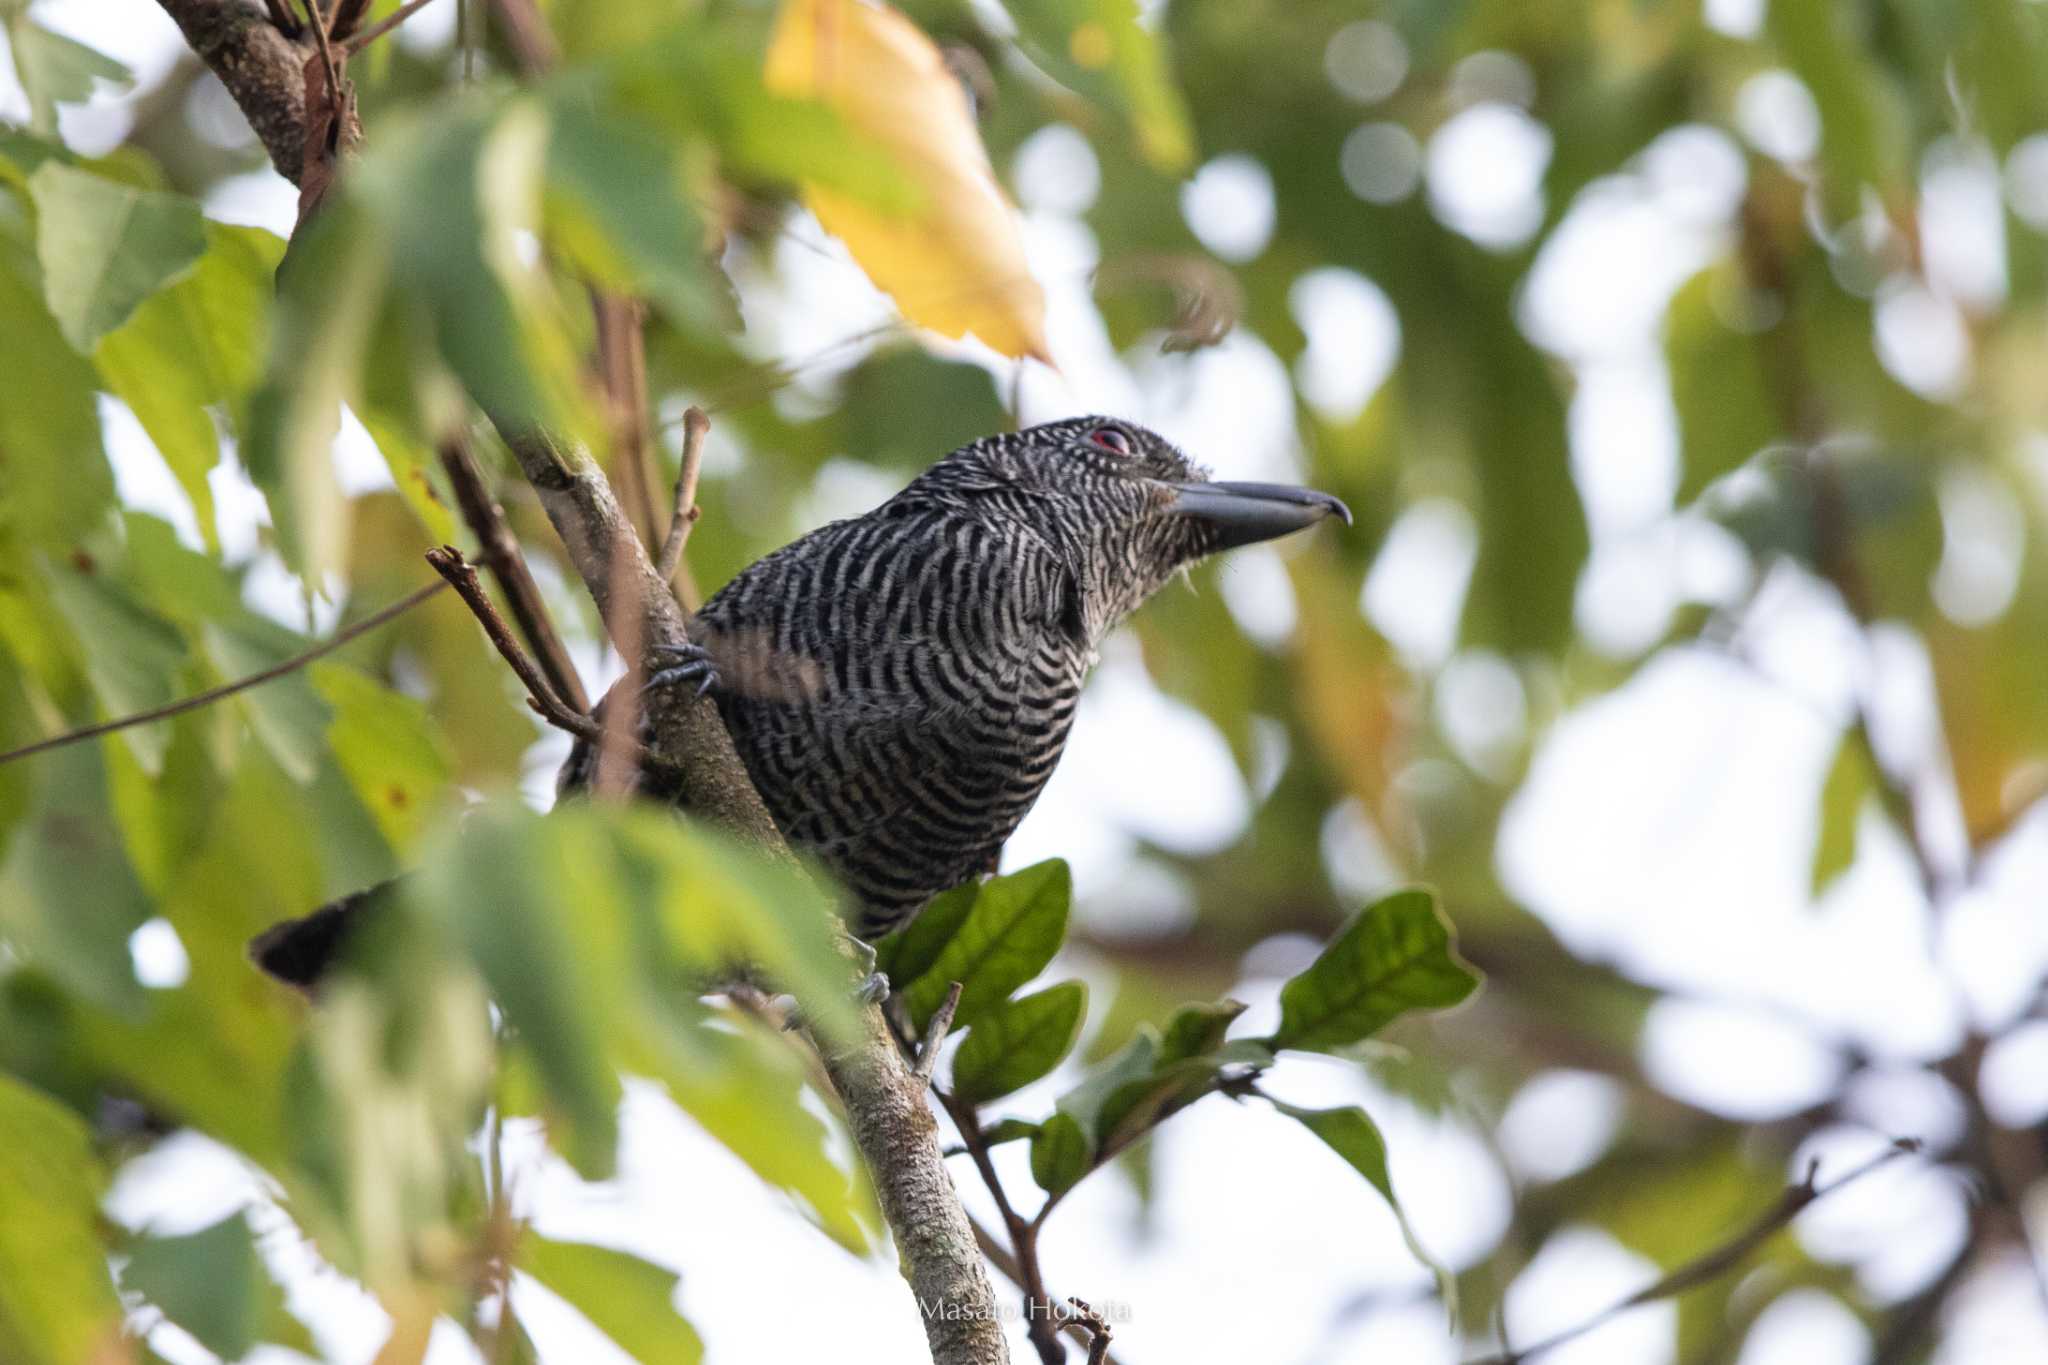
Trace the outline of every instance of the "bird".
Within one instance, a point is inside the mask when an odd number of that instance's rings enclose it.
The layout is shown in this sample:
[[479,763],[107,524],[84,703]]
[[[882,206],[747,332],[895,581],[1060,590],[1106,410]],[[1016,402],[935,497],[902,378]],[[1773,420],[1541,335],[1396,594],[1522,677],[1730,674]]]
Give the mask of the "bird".
[[[1135,421],[1090,415],[988,436],[953,450],[871,511],[814,530],[744,568],[691,617],[685,641],[653,648],[641,721],[663,693],[686,688],[713,702],[774,822],[789,843],[823,865],[844,891],[848,929],[870,943],[905,923],[937,895],[995,870],[1003,846],[1042,792],[1064,750],[1084,684],[1107,634],[1184,569],[1214,554],[1352,515],[1335,495],[1293,485],[1217,481],[1168,439]],[[274,930],[258,941],[258,961],[286,979],[305,979],[338,951],[359,896],[295,922],[297,939]],[[558,775],[558,793],[571,798],[596,780],[597,747],[579,738]],[[675,802],[675,776],[646,768],[635,777],[638,795]]]

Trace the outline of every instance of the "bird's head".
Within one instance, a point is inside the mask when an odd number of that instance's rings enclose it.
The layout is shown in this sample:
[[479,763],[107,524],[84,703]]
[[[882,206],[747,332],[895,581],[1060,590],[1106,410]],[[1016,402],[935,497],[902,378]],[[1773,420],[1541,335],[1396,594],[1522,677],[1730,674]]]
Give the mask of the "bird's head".
[[1075,569],[1091,634],[1099,634],[1166,583],[1176,571],[1213,553],[1289,534],[1334,515],[1350,523],[1349,509],[1331,494],[1289,485],[1216,481],[1170,441],[1140,424],[1117,418],[1091,416],[1048,423],[975,441],[930,470],[917,484],[973,504],[980,514],[1014,518],[1054,546]]

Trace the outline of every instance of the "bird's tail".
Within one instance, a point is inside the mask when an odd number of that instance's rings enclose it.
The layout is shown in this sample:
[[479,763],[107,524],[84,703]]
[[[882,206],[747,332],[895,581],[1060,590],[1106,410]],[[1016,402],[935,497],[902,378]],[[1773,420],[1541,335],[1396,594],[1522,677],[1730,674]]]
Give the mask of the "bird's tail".
[[250,957],[265,973],[310,992],[369,926],[386,914],[400,883],[396,878],[321,906],[303,917],[278,923],[252,939],[249,946]]

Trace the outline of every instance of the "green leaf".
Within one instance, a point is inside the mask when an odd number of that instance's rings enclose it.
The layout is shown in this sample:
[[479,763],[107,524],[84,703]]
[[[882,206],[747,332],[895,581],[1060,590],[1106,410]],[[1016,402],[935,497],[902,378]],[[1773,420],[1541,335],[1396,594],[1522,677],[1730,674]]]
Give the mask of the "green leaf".
[[216,545],[209,473],[219,460],[220,442],[211,407],[232,416],[260,377],[275,267],[283,246],[270,232],[207,223],[208,248],[192,275],[148,297],[125,323],[101,338],[93,356],[106,387],[130,407],[193,503],[210,548]]
[[1690,503],[1705,488],[1780,437],[1775,408],[1755,338],[1730,328],[1717,314],[1713,301],[1717,296],[1738,297],[1743,283],[1717,267],[1697,274],[1672,299],[1666,321],[1666,357],[1682,446],[1682,475],[1676,498],[1679,505]]
[[92,370],[63,339],[38,293],[23,281],[34,265],[12,251],[0,251],[0,354],[7,358],[0,365],[0,523],[34,547],[68,550],[114,501],[114,483],[102,446]]
[[1195,153],[1188,112],[1169,72],[1164,49],[1155,28],[1139,22],[1139,5],[1131,0],[1024,0],[1006,7],[1019,26],[1028,53],[1052,75],[1083,94],[1118,107],[1132,125],[1145,158],[1158,170],[1173,172],[1185,169]]
[[117,1345],[122,1315],[96,1229],[105,1175],[93,1152],[86,1124],[65,1107],[10,1075],[0,1071],[0,1209],[7,1211],[0,1219],[0,1358],[23,1365],[69,1365],[99,1358]]
[[1074,1120],[1079,1126],[1091,1155],[1102,1147],[1107,1132],[1101,1117],[1112,1096],[1134,1084],[1142,1084],[1153,1076],[1157,1064],[1159,1041],[1156,1030],[1147,1024],[1140,1025],[1128,1042],[1086,1079],[1056,1102],[1058,1112]]
[[126,66],[94,49],[31,21],[24,5],[19,8],[7,27],[17,75],[31,105],[31,126],[44,135],[56,135],[56,104],[75,103],[89,99],[100,81],[127,83],[133,78]]
[[1857,826],[1862,809],[1879,790],[1878,772],[1861,726],[1848,729],[1838,745],[1819,796],[1818,827],[1810,871],[1810,893],[1817,898],[1854,862],[1857,846]]
[[520,264],[519,233],[540,228],[549,123],[542,104],[522,96],[506,100],[476,99],[438,109],[435,118],[395,126],[355,171],[359,200],[391,234],[390,285],[395,297],[421,309],[441,358],[493,420],[520,429],[531,425],[560,426],[578,391],[574,353],[557,330],[542,278]]
[[1448,1319],[1455,1325],[1458,1313],[1457,1283],[1450,1271],[1421,1245],[1401,1208],[1392,1187],[1384,1138],[1366,1111],[1356,1106],[1322,1110],[1300,1108],[1273,1100],[1274,1107],[1303,1124],[1358,1172],[1380,1193],[1395,1216],[1408,1249],[1434,1276]]
[[[79,573],[66,568],[53,571],[48,579],[54,602],[71,627],[86,657],[86,673],[106,717],[122,717],[159,707],[179,697],[178,676],[187,651],[179,631],[138,602],[128,588],[98,573]],[[161,721],[127,728],[118,734],[150,775],[158,774],[170,733],[169,723]]]
[[352,400],[380,299],[389,285],[390,236],[384,225],[346,199],[324,207],[295,237],[278,273],[278,298],[265,379],[251,398],[241,455],[252,480],[265,492],[275,524],[278,549],[290,567],[319,577],[342,566],[351,511],[335,477],[332,449],[343,401]]
[[669,811],[643,805],[601,816],[608,838],[615,839],[630,882],[647,903],[659,950],[643,954],[643,963],[667,990],[671,984],[650,969],[657,961],[697,980],[734,962],[749,962],[804,1001],[808,1025],[832,1038],[850,1038],[854,1026],[852,961],[841,949],[843,931],[821,887],[788,862],[769,858],[715,830],[679,823]]
[[327,738],[337,761],[395,853],[404,858],[414,850],[444,798],[450,777],[450,765],[436,728],[422,703],[384,687],[349,666],[322,661],[307,670],[314,687],[334,711]]
[[723,170],[741,182],[811,183],[855,195],[876,208],[904,213],[921,205],[921,192],[887,151],[849,127],[833,110],[819,103],[773,94],[764,88],[760,48],[711,23],[676,26],[660,40],[622,54],[609,68],[610,92],[625,109],[675,143],[708,139],[715,147]]
[[673,1300],[679,1275],[629,1253],[592,1244],[551,1240],[529,1231],[521,1239],[514,1263],[578,1310],[633,1359],[647,1365],[694,1365],[703,1358],[703,1343],[691,1326],[676,1313]]
[[14,831],[0,866],[0,929],[17,953],[83,998],[122,1012],[133,1010],[141,999],[128,947],[129,936],[151,915],[150,901],[126,859],[107,801],[105,777],[97,747],[80,743],[38,757],[40,785],[30,814]]
[[549,186],[557,202],[550,205],[571,255],[602,278],[652,296],[679,325],[714,322],[720,312],[709,286],[707,246],[699,216],[684,190],[682,171],[672,148],[638,124],[596,108],[587,99],[574,97],[553,100],[547,163]]
[[1087,994],[1085,984],[1074,980],[1000,1004],[983,1016],[968,1033],[953,1058],[952,1077],[956,1094],[968,1103],[979,1104],[1005,1096],[1048,1074],[1074,1045],[1085,1012]]
[[1017,1118],[1006,1118],[982,1131],[982,1139],[984,1147],[992,1147],[1014,1141],[1035,1137],[1042,1125]]
[[90,354],[100,337],[124,323],[145,298],[192,266],[206,250],[206,236],[198,203],[183,196],[142,190],[49,160],[30,175],[28,184],[37,206],[37,254],[43,270],[45,297],[65,337],[80,353]]
[[1866,185],[1888,197],[1910,178],[1908,116],[1889,87],[1889,78],[1874,47],[1866,15],[1854,7],[1801,4],[1770,5],[1765,25],[1786,63],[1811,92],[1821,117],[1821,154],[1817,160],[1829,220],[1843,222],[1858,213]]
[[533,1057],[549,1098],[551,1135],[557,1147],[585,1178],[602,1179],[613,1170],[621,1086],[611,1055],[622,982],[630,978],[623,900],[611,859],[590,822],[557,817],[547,820],[517,807],[501,805],[476,812],[457,837],[443,836],[405,892],[422,910],[448,924],[477,967],[521,1045]]
[[861,452],[862,460],[920,472],[935,452],[956,449],[1008,423],[989,373],[979,366],[942,359],[915,342],[880,348],[845,377],[844,396],[836,418],[845,449]]
[[1159,1049],[1159,1062],[1169,1064],[1214,1052],[1223,1045],[1229,1026],[1247,1007],[1242,1002],[1226,999],[1211,1003],[1191,1003],[1178,1008],[1163,1031]]
[[179,1236],[145,1237],[129,1245],[129,1259],[120,1276],[124,1287],[140,1294],[212,1352],[229,1361],[238,1360],[280,1327],[293,1322],[283,1312],[283,1295],[265,1271],[244,1213],[236,1213],[196,1232]]
[[979,887],[972,883],[951,889],[934,898],[903,927],[883,937],[875,946],[878,969],[889,977],[894,992],[901,994],[905,987],[928,974],[947,946],[959,933],[973,909]]
[[1104,1087],[1090,1125],[1099,1152],[1122,1151],[1169,1114],[1215,1090],[1226,1066],[1242,1066],[1254,1072],[1270,1067],[1274,1060],[1271,1050],[1259,1040],[1239,1040],[1198,1056],[1168,1057],[1162,1047],[1144,1073]]
[[765,1181],[790,1194],[820,1229],[855,1255],[868,1254],[881,1220],[863,1167],[850,1174],[832,1160],[835,1141],[826,1124],[805,1107],[804,1090],[807,1077],[797,1057],[781,1041],[752,1028],[730,1033],[727,1019],[673,1004],[664,1011],[647,1011],[622,1061],[627,1069],[660,1081],[673,1101]]
[[1454,951],[1450,924],[1427,889],[1408,889],[1391,894],[1366,909],[1339,933],[1310,967],[1285,984],[1281,993],[1282,1023],[1269,1042],[1276,1049],[1328,1050],[1358,1042],[1409,1010],[1446,1007],[1464,999],[1478,984],[1479,977]]
[[971,907],[924,971],[895,983],[916,1028],[921,1032],[956,980],[964,987],[955,1016],[956,1026],[967,1026],[1043,970],[1057,951],[1064,936],[1071,896],[1071,877],[1065,862],[1056,858],[973,887]]
[[[286,773],[302,784],[312,782],[328,749],[327,734],[334,714],[303,673],[292,673],[236,694],[233,701],[247,718],[254,734]],[[250,676],[275,666],[305,649],[309,643],[268,622],[251,620],[227,622],[207,621],[200,628],[200,642],[209,661],[228,681]]]
[[1050,1196],[1062,1195],[1086,1173],[1091,1153],[1089,1143],[1078,1121],[1069,1114],[1057,1112],[1039,1126],[1031,1140],[1030,1163],[1034,1181]]

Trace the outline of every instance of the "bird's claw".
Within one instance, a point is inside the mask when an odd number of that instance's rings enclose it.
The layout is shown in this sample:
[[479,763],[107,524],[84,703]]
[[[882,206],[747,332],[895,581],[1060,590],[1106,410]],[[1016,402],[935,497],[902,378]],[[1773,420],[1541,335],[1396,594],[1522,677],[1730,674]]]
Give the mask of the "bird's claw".
[[[878,970],[867,972],[854,991],[855,1003],[861,1006],[878,1005],[891,997],[891,984],[886,974]],[[783,1031],[796,1031],[808,1028],[808,1021],[802,1009],[791,999],[781,1027]]]
[[654,645],[648,654],[662,666],[649,673],[642,693],[679,684],[694,685],[695,695],[701,699],[720,683],[717,664],[703,646],[691,642]]

